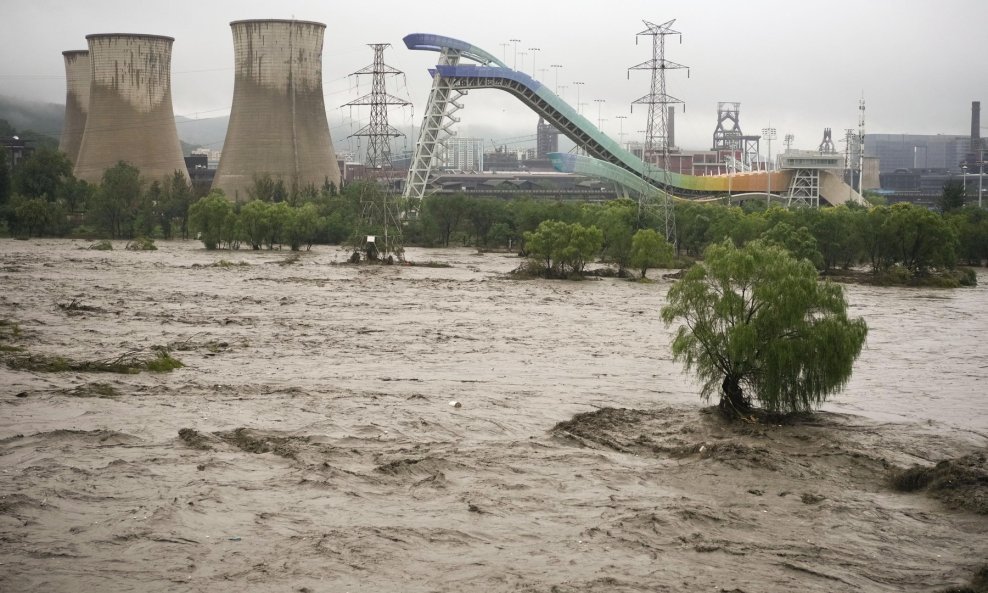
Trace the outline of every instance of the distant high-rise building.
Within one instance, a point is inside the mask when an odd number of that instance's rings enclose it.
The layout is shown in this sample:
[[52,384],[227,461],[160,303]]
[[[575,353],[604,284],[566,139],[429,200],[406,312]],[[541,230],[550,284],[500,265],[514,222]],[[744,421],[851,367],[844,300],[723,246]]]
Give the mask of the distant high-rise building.
[[454,137],[447,140],[446,168],[457,171],[466,172],[478,172],[483,170],[484,165],[483,140],[474,138],[460,138]]
[[536,158],[542,159],[547,158],[548,153],[558,152],[558,141],[559,133],[556,128],[547,122],[540,116],[537,126],[537,137]]

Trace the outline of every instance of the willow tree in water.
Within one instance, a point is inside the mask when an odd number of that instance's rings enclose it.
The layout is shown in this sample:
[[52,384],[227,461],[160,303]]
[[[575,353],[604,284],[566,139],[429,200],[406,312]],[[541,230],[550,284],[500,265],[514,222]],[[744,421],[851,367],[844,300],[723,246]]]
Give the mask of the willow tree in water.
[[755,241],[737,249],[729,240],[706,248],[703,262],[696,265],[670,289],[661,315],[667,326],[682,319],[671,346],[675,360],[680,361],[702,381],[702,398],[707,399],[720,392],[720,409],[732,417],[750,412],[755,399],[766,411],[787,413],[812,410],[846,385],[866,337],[867,327],[863,319],[848,319],[841,285],[818,281],[816,268],[807,260],[794,258],[784,248]]

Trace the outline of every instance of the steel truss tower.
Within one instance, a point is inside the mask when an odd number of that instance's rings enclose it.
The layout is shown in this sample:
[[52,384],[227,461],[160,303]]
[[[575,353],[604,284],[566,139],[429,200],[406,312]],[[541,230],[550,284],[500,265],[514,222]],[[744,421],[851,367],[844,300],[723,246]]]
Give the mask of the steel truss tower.
[[831,128],[825,128],[823,132],[823,138],[818,148],[818,151],[823,154],[831,154],[836,153],[836,148],[832,139],[832,132]]
[[725,151],[740,152],[742,148],[742,133],[739,121],[740,102],[717,102],[717,122],[713,136],[712,151]]
[[857,190],[859,195],[863,196],[864,159],[865,131],[865,101],[863,95],[859,102],[859,124],[857,144],[859,148],[858,155],[858,167],[859,173],[858,186]]
[[860,147],[858,144],[859,133],[855,130],[848,127],[845,131],[845,137],[841,142],[845,144],[845,158],[844,163],[845,173],[844,177],[846,182],[851,188],[855,188],[855,171],[860,175],[859,166],[859,155]]
[[[391,156],[391,139],[405,135],[388,123],[388,106],[408,106],[410,102],[388,93],[386,87],[387,77],[401,75],[401,71],[384,63],[383,53],[390,43],[369,44],[374,52],[374,63],[351,74],[353,76],[372,75],[372,92],[346,104],[344,106],[371,106],[369,123],[350,136],[368,136],[368,144],[365,165],[370,169],[380,171],[379,181],[384,181],[383,191],[373,191],[379,188],[366,188],[361,197],[362,213],[361,222],[352,241],[355,248],[364,251],[368,259],[387,258],[403,259],[404,250],[400,222],[400,213],[395,192]],[[378,240],[378,236],[370,233],[382,233],[383,243]]]
[[[668,35],[678,35],[681,43],[682,34],[672,28],[675,18],[660,25],[645,21],[646,29],[636,35],[636,44],[640,36],[652,36],[652,59],[628,68],[628,77],[631,70],[651,70],[651,84],[649,93],[632,102],[632,107],[637,104],[648,105],[648,110],[645,143],[642,156],[645,166],[643,173],[647,171],[656,154],[660,154],[663,173],[668,177],[669,163],[668,157],[671,144],[668,116],[670,106],[685,103],[680,99],[667,94],[666,77],[666,70],[687,69],[688,75],[688,67],[665,59],[665,40]],[[675,246],[676,240],[675,216],[668,193],[663,192],[663,213],[666,239]],[[639,212],[643,206],[639,201]]]
[[[436,72],[433,77],[433,83],[412,161],[409,168],[404,193],[405,197],[419,202],[425,195],[432,169],[440,163],[445,161],[445,154],[448,148],[446,142],[454,133],[451,127],[461,119],[452,115],[464,107],[458,100],[468,92],[454,89],[450,80]],[[459,50],[444,48],[437,64],[454,66],[458,64],[462,55]],[[410,208],[416,209],[419,204],[410,204]]]
[[343,106],[371,106],[370,122],[350,136],[368,136],[367,155],[365,165],[372,168],[391,168],[391,155],[390,138],[405,136],[402,132],[388,124],[388,106],[409,106],[410,102],[390,94],[386,91],[386,80],[388,76],[402,75],[403,72],[384,63],[383,52],[390,44],[383,43],[379,44],[368,44],[374,51],[374,63],[351,74],[351,76],[372,75],[372,88],[370,93],[346,104]]

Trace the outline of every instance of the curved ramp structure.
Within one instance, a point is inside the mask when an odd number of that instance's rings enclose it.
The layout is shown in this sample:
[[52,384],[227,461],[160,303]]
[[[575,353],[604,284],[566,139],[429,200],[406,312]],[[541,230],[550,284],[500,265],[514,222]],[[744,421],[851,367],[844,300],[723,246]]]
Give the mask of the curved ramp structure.
[[[435,51],[472,59],[478,64],[461,64],[458,60],[439,63],[432,71],[435,91],[438,84],[449,91],[464,94],[471,89],[499,89],[514,95],[528,107],[543,117],[601,164],[591,164],[579,158],[556,157],[552,160],[559,170],[599,175],[634,191],[664,191],[676,196],[697,198],[720,194],[766,192],[770,184],[777,191],[790,186],[793,175],[792,171],[755,172],[710,176],[695,176],[665,171],[654,165],[647,164],[601,131],[585,117],[541,83],[524,73],[509,68],[495,57],[471,44],[451,38],[427,34],[413,34],[405,37],[404,42],[409,49]],[[424,183],[414,187],[409,183],[405,194],[410,197],[422,197],[417,191],[424,193]],[[840,203],[847,200],[847,193],[838,190],[831,203]],[[437,131],[447,130],[458,119],[452,118],[453,122],[435,127]],[[416,160],[420,151],[416,145]]]

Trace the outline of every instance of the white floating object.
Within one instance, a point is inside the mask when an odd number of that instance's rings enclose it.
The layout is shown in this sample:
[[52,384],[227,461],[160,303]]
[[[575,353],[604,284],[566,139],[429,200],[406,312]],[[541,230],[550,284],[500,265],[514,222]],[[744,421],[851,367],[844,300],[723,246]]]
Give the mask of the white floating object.
[[452,399],[449,403],[450,407],[458,408],[462,407],[462,405],[459,401],[453,400]]

